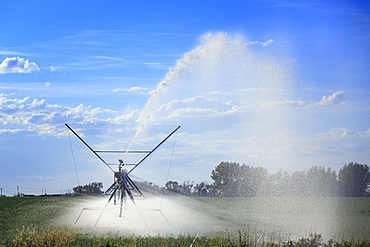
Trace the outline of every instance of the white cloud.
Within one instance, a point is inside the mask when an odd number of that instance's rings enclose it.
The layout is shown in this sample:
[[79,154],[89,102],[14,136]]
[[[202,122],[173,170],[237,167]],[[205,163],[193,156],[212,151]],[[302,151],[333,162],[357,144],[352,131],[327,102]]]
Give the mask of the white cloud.
[[324,96],[322,98],[317,104],[318,106],[335,105],[339,105],[344,103],[347,101],[347,97],[343,91],[338,91],[340,92],[333,93],[332,95]]
[[[59,126],[67,122],[72,123],[107,123],[105,122],[119,123],[124,120],[128,120],[138,116],[131,113],[117,117],[116,114],[118,112],[108,109],[104,109],[100,107],[94,108],[81,104],[75,107],[65,107],[57,105],[48,104],[45,99],[31,99],[29,96],[22,99],[15,99],[7,98],[4,94],[0,94],[0,124],[14,126],[16,127],[0,131],[0,133],[16,133],[22,131],[20,126],[24,126],[23,130],[31,131],[39,134],[58,135],[58,131]],[[108,117],[113,115],[113,119]]]
[[0,133],[14,133],[28,131],[30,130],[20,129],[0,129]]
[[336,128],[334,129],[329,133],[335,137],[342,137],[340,138],[349,137],[357,136],[359,135],[358,133],[345,128]]
[[231,101],[225,103],[212,99],[211,99],[198,96],[181,100],[172,100],[167,103],[162,105],[156,110],[149,114],[149,121],[153,121],[157,123],[165,122],[181,123],[194,133],[225,129],[231,126],[242,113],[241,108],[233,102]]
[[[370,153],[369,136],[366,136],[366,132],[354,131],[347,128],[334,128],[326,132],[316,133],[307,133],[291,132],[288,139],[291,144],[288,151],[289,155],[297,156],[303,161],[310,165],[309,163],[315,163],[317,162],[321,164],[326,163],[338,165],[339,164],[343,165],[346,162],[354,161],[361,162],[368,159]],[[329,161],[325,161],[328,157]]]
[[336,92],[331,95],[323,96],[321,100],[319,101],[302,100],[294,101],[282,101],[266,102],[261,105],[264,107],[281,107],[302,108],[310,108],[328,106],[337,106],[346,103],[348,99],[348,96],[342,91],[338,91],[340,92]]
[[363,134],[364,136],[369,137],[370,137],[370,129],[366,130]]
[[132,87],[130,88],[118,88],[113,90],[113,92],[137,92],[141,94],[148,94],[148,88],[140,87]]
[[126,114],[121,115],[115,118],[109,119],[107,119],[107,122],[115,124],[126,123],[131,121],[135,121],[139,116],[140,114],[140,110],[136,109]]
[[255,41],[247,42],[252,45],[257,44],[259,44],[263,46],[267,46],[274,42],[272,39],[269,40],[265,42]]
[[10,58],[6,57],[0,65],[0,73],[29,73],[40,70],[37,64],[33,62],[29,62],[29,59],[25,60],[24,58],[16,57]]

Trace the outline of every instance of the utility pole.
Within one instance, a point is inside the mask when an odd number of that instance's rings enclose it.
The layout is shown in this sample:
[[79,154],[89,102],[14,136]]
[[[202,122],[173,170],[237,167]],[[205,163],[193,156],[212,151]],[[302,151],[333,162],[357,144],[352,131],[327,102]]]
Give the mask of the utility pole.
[[19,197],[20,196],[19,191],[19,186],[17,186],[17,196]]
[[1,195],[0,195],[2,198],[2,194],[3,188],[0,188],[1,190]]

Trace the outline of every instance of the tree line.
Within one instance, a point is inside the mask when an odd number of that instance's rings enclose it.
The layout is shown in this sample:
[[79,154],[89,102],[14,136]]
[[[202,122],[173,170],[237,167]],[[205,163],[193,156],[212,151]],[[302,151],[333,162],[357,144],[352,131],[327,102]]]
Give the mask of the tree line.
[[103,183],[101,182],[93,182],[86,185],[80,185],[73,188],[74,193],[78,195],[85,195],[94,196],[101,195],[105,192],[102,191],[103,185]]
[[210,183],[204,182],[196,183],[188,181],[184,182],[180,184],[176,181],[168,181],[165,185],[164,189],[171,192],[177,193],[188,196],[203,196],[201,197],[208,196],[217,196],[216,190],[214,185]]
[[205,182],[200,183],[186,182],[180,184],[176,181],[168,181],[164,189],[177,193],[190,196],[216,196],[235,197],[274,196],[333,196],[358,197],[370,194],[370,177],[369,166],[352,162],[343,166],[340,170],[337,177],[335,170],[319,166],[314,166],[307,170],[290,173],[280,170],[275,173],[270,174],[267,169],[260,167],[254,167],[247,165],[234,162],[222,162],[211,172],[211,177],[214,182],[210,184]]
[[[234,162],[220,162],[211,173],[211,178],[214,183],[202,182],[198,183],[187,181],[180,183],[176,181],[168,181],[163,188],[157,186],[146,182],[137,182],[140,188],[148,192],[156,194],[162,194],[168,192],[176,193],[188,196],[205,196],[244,197],[267,196],[323,196],[334,197],[338,196],[353,197],[370,196],[370,173],[367,165],[352,162],[344,165],[339,171],[338,176],[334,170],[320,166],[314,166],[306,170],[291,173],[281,170],[270,174],[266,168],[251,166]],[[73,190],[75,194],[96,195],[102,195],[103,184],[100,182],[94,182],[87,185],[74,187]]]

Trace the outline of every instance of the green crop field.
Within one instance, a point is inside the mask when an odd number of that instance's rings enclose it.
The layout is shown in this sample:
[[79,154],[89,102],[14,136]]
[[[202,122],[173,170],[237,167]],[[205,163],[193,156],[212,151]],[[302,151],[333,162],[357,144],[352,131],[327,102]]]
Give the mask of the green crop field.
[[370,198],[352,198],[330,197],[294,197],[290,198],[282,197],[257,197],[247,198],[240,197],[236,198],[194,198],[193,204],[197,206],[198,210],[202,210],[208,215],[219,218],[219,222],[230,229],[249,227],[267,232],[269,231],[281,234],[287,234],[295,238],[301,237],[310,233],[314,232],[322,234],[327,238],[346,237],[363,237],[370,236]]
[[16,229],[20,229],[24,226],[29,226],[33,225],[43,227],[47,227],[53,224],[53,220],[67,211],[69,205],[76,199],[71,197],[0,197],[0,240],[8,239],[16,234]]
[[[234,246],[235,242],[241,245],[248,239],[261,241],[285,242],[291,239],[297,240],[306,238],[312,233],[320,234],[325,241],[332,239],[336,241],[368,239],[370,235],[370,198],[303,198],[286,198],[282,197],[258,198],[207,198],[183,197],[179,196],[170,199],[168,204],[164,203],[162,211],[170,223],[165,225],[167,229],[174,231],[161,231],[148,237],[146,229],[158,227],[161,216],[143,213],[140,216],[147,222],[145,227],[132,229],[126,234],[121,234],[112,226],[102,235],[89,234],[89,231],[94,229],[91,224],[87,227],[81,223],[73,225],[77,216],[76,203],[95,203],[93,199],[77,197],[0,197],[0,243],[9,243],[20,234],[18,230],[24,227],[32,232],[35,227],[39,231],[50,229],[54,226],[65,227],[71,230],[79,240],[79,246],[89,246],[93,240],[95,246],[102,246],[104,241],[133,241],[138,246],[147,246],[144,244],[153,241],[164,246],[178,246],[179,241],[189,247],[194,242],[200,246],[204,246],[211,241],[215,245]],[[116,208],[112,208],[112,212],[108,211],[103,214],[129,229],[131,225],[127,223],[126,218],[118,218],[116,214]],[[84,212],[84,218],[92,218],[94,223],[96,219],[96,213]],[[99,230],[106,229],[103,221],[97,225]],[[101,199],[105,204],[106,198]],[[150,217],[155,218],[151,223]],[[65,219],[60,223],[60,219]],[[81,242],[85,241],[86,245]]]

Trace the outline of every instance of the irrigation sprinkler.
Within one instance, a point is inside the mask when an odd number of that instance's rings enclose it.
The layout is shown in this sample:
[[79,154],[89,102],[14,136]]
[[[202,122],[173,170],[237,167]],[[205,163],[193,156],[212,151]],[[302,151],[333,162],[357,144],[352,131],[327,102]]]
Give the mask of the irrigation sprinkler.
[[[68,124],[64,124],[84,145],[114,173],[114,181],[112,185],[105,191],[105,195],[109,195],[108,201],[101,213],[94,226],[96,226],[108,205],[114,197],[114,203],[116,206],[116,199],[117,195],[120,201],[119,217],[122,217],[122,212],[126,205],[127,196],[138,210],[135,200],[135,196],[143,196],[143,194],[133,180],[129,176],[131,172],[135,169],[145,160],[157,149],[177,131],[181,126],[178,126],[151,150],[95,150],[83,140],[81,136],[76,133]],[[123,159],[118,159],[118,164],[109,164],[101,157],[100,153],[120,153],[125,155],[129,153],[143,154],[143,157],[135,163],[125,163]],[[89,208],[83,208],[81,212],[75,222],[76,224],[81,216],[84,210],[89,210]],[[113,169],[112,166],[117,166],[117,170]],[[161,211],[159,210],[162,215],[166,220],[168,222]],[[131,167],[130,169],[126,169],[123,167]],[[141,214],[140,215],[144,222],[146,224]]]

